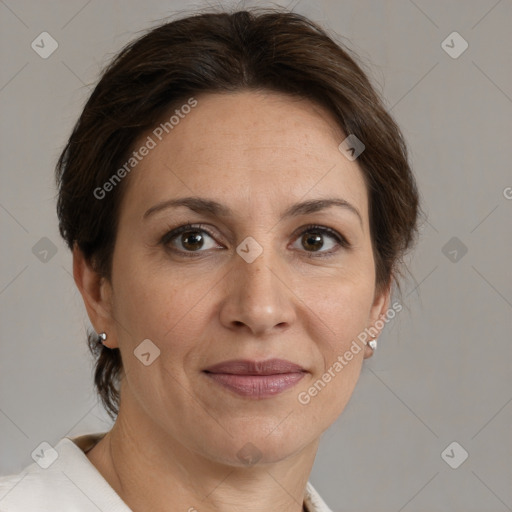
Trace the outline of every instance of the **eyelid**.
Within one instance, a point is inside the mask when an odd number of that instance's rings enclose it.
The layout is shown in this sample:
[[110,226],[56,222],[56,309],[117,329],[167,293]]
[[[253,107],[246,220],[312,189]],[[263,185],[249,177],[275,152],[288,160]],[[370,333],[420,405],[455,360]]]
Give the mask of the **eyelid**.
[[208,228],[207,224],[195,223],[186,223],[175,228],[171,228],[160,238],[160,243],[167,244],[171,241],[170,240],[176,237],[184,232],[191,231],[203,231],[207,233],[210,237],[214,238],[214,236]]
[[[309,224],[298,228],[294,235],[293,244],[302,235],[309,231],[315,231],[323,235],[326,235],[334,239],[337,244],[343,248],[350,249],[352,246],[345,236],[340,233],[336,230],[327,226],[316,224]],[[203,231],[208,234],[211,238],[215,239],[215,235],[208,229],[208,225],[200,223],[187,223],[172,229],[170,229],[160,238],[160,243],[168,248],[170,241],[184,232],[191,231]],[[311,257],[327,257],[338,252],[339,248],[328,251],[300,251]],[[182,255],[191,256],[205,251],[185,251],[174,248],[169,249]]]
[[323,234],[327,234],[329,236],[333,238],[341,245],[346,247],[350,247],[351,245],[347,238],[336,230],[327,226],[316,224],[310,224],[299,228],[299,235],[300,235],[308,231],[317,231]]
[[345,236],[334,229],[324,225],[314,224],[308,224],[310,225],[303,226],[299,228],[297,237],[296,235],[293,242],[294,244],[298,238],[307,232],[315,232],[319,233],[323,236],[327,236],[334,240],[337,245],[336,248],[325,251],[299,251],[302,253],[308,258],[322,259],[323,258],[327,259],[330,257],[335,257],[340,251],[342,249],[350,250],[352,246]]

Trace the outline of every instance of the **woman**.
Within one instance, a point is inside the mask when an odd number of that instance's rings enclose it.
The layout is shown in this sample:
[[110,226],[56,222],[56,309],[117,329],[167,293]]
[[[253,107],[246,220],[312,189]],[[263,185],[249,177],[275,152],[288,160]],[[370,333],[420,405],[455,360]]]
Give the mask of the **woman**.
[[417,235],[418,196],[401,133],[355,60],[320,28],[301,16],[280,10],[259,9],[231,13],[204,13],[164,24],[127,46],[109,65],[87,103],[57,164],[59,230],[73,252],[73,274],[95,332],[89,334],[89,344],[96,357],[95,386],[115,423],[111,431],[63,439],[55,447],[43,446],[33,456],[35,462],[20,474],[4,478],[0,486],[0,510],[99,510],[107,511],[183,510],[204,512],[237,510],[317,512],[330,510],[308,481],[321,435],[343,411],[355,387],[364,360],[372,355],[384,324],[401,306],[390,301],[404,255]]

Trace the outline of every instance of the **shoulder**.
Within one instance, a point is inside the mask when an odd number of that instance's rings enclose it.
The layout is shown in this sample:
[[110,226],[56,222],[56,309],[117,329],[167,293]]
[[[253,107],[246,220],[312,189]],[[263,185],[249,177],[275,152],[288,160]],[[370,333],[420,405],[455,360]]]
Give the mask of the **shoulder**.
[[17,474],[0,477],[0,512],[24,512],[28,511],[49,512],[97,512],[101,510],[105,512],[126,512],[130,510],[91,463],[80,447],[70,438],[64,437],[53,447],[47,443],[42,446],[40,454],[34,454],[37,461],[29,465]]
[[330,508],[325,503],[311,483],[308,480],[305,495],[305,502],[308,512],[332,512]]
[[[31,464],[18,474],[0,477],[0,512],[25,512],[31,510],[42,512],[96,512],[100,509],[104,512],[131,512],[128,507],[115,492],[88,459],[83,448],[95,442],[100,435],[83,436],[74,439],[65,437],[53,448],[47,443],[41,450],[39,457],[35,454],[38,461]],[[308,512],[332,512],[309,481],[306,486],[305,501]]]
[[58,472],[52,469],[44,471],[34,462],[18,474],[0,477],[0,512],[19,512],[31,510],[36,510],[43,512],[52,510],[52,505],[71,505],[73,502],[68,499],[73,495],[63,472]]

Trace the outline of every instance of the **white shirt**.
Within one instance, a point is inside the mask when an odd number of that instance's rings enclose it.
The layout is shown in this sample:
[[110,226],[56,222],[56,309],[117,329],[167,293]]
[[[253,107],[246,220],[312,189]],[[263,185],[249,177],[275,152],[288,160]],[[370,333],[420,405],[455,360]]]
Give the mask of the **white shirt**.
[[[37,461],[29,465],[18,474],[0,477],[0,512],[133,512],[124,502],[85,455],[107,432],[103,432],[74,437],[63,437],[53,449],[49,443],[33,454]],[[310,483],[308,481],[305,494],[305,502],[308,512],[332,512],[327,506]]]

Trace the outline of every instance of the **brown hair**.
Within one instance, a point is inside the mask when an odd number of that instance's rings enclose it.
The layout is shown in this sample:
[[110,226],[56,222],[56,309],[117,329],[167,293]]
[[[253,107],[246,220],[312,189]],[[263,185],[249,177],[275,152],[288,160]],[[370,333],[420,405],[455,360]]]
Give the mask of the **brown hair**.
[[[122,180],[102,201],[93,192],[106,183],[129,156],[138,137],[148,129],[158,124],[164,113],[200,93],[248,90],[266,90],[284,93],[316,102],[331,111],[345,135],[353,134],[365,144],[365,150],[358,158],[369,194],[370,229],[376,267],[376,290],[384,289],[394,281],[399,286],[398,277],[405,252],[413,245],[418,229],[419,201],[415,181],[408,162],[407,149],[400,131],[349,48],[331,38],[325,30],[306,18],[282,9],[258,9],[248,11],[199,13],[160,25],[126,46],[103,71],[101,78],[87,102],[57,163],[56,175],[59,191],[57,208],[60,232],[71,250],[76,244],[96,271],[109,279],[120,203],[127,179]],[[122,362],[119,349],[110,349],[97,344],[97,334],[88,333],[89,347],[96,358],[95,386],[108,413],[113,418],[119,413],[119,379],[122,374]]]

